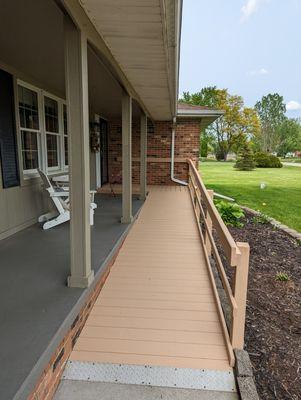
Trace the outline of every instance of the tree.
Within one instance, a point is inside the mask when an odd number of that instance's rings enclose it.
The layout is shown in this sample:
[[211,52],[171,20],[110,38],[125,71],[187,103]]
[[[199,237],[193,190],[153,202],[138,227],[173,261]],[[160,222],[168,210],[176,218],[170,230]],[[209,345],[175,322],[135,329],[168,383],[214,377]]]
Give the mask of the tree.
[[263,96],[261,100],[256,103],[255,108],[260,118],[261,126],[261,133],[259,139],[259,145],[261,149],[265,152],[273,152],[276,150],[277,140],[277,131],[280,125],[284,122],[285,118],[286,107],[282,96],[277,93],[273,94],[268,94],[267,96]]
[[235,164],[234,167],[235,168],[242,171],[250,171],[254,169],[256,165],[255,164],[252,152],[248,143],[246,141],[240,151],[238,159]]
[[299,119],[289,119],[287,117],[277,129],[277,147],[276,145],[277,156],[284,157],[287,153],[296,151],[301,149],[301,127]]
[[188,92],[183,92],[183,97],[181,101],[189,104],[196,105],[206,106],[214,109],[218,107],[219,101],[219,91],[216,86],[210,86],[204,88],[199,92],[191,94]]
[[215,86],[203,88],[200,92],[192,94],[188,92],[184,92],[181,101],[185,102],[189,104],[205,106],[224,111],[224,115],[217,119],[206,129],[207,136],[214,138],[213,145],[217,159],[227,160],[227,154],[235,148],[238,149],[245,141],[246,136],[256,135],[260,128],[259,120],[255,109],[244,107],[244,102],[241,96],[234,95],[230,95],[227,89],[219,89]]
[[201,133],[200,144],[200,153],[201,157],[207,157],[209,151],[212,150],[213,139],[207,131],[205,128]]

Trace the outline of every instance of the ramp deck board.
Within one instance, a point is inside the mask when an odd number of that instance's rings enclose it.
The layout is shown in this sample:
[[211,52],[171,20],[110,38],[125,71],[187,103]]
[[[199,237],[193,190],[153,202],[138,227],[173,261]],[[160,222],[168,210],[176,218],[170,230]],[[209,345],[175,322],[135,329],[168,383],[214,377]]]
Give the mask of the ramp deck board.
[[218,313],[218,309],[211,284],[188,190],[186,187],[157,187],[150,187],[150,192],[137,220],[127,237],[117,257],[106,282],[88,318],[69,360],[80,361],[127,364],[170,366],[181,368],[190,368],[222,370],[231,370],[224,336]]

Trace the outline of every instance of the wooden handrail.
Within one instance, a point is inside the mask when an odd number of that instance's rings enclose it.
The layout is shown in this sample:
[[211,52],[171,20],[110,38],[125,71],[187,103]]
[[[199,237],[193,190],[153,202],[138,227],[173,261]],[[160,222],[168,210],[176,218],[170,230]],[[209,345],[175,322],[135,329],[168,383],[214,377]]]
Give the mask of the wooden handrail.
[[208,194],[207,190],[204,184],[201,179],[199,174],[192,160],[188,159],[188,163],[192,173],[195,180],[195,184],[198,188],[200,192],[201,197],[205,204],[211,219],[213,226],[215,229],[223,247],[226,256],[228,261],[231,266],[237,266],[237,259],[240,255],[240,252],[235,242],[226,226],[218,212],[212,200]]
[[[213,190],[208,192],[193,162],[189,159],[187,160],[189,168],[189,188],[192,201],[205,254],[218,307],[227,343],[233,348],[242,349],[244,344],[245,317],[249,261],[249,247],[248,243],[236,243],[230,233],[218,212],[213,201]],[[210,261],[211,254],[215,260],[218,273],[232,310],[232,322],[229,334],[225,326],[224,320],[221,314],[222,310],[211,268]],[[212,233],[212,227],[215,230],[227,260],[231,267],[235,267],[234,280],[232,289],[227,277],[214,237]],[[230,359],[232,360],[231,351],[228,349]],[[206,207],[204,212],[203,203]],[[205,227],[203,232],[201,226]]]

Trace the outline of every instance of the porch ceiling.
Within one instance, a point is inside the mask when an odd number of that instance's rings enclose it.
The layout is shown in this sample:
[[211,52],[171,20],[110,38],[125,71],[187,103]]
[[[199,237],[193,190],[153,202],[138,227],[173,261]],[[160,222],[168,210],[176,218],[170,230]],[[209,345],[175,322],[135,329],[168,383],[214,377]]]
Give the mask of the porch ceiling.
[[78,0],[97,31],[101,35],[109,49],[154,120],[169,120],[175,115],[176,107],[178,72],[178,59],[180,8],[181,0],[174,1],[170,0],[114,0]]

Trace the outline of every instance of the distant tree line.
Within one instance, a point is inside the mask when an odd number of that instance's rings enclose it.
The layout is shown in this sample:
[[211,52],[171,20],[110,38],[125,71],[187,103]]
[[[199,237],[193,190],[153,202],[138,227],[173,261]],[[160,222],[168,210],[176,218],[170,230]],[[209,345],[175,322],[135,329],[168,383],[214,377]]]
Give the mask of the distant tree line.
[[218,160],[227,160],[228,154],[232,152],[238,154],[244,149],[249,146],[253,152],[258,152],[273,153],[282,157],[291,152],[301,150],[301,125],[300,120],[285,117],[286,107],[282,96],[276,93],[265,96],[252,107],[245,107],[243,97],[230,94],[227,89],[219,89],[215,86],[203,88],[200,92],[194,93],[184,92],[181,101],[193,105],[207,106],[214,109],[224,110],[224,114],[215,121],[201,133],[201,156],[206,157],[209,152],[214,152]]

